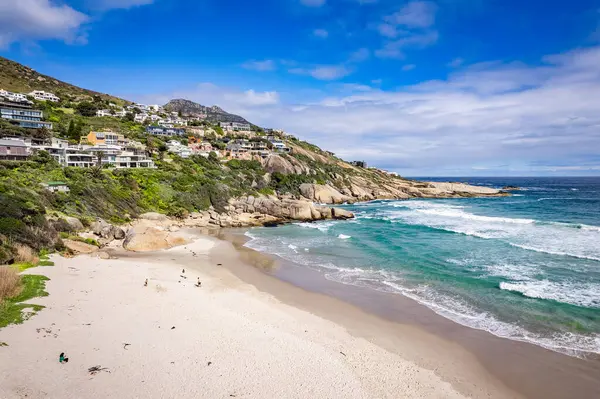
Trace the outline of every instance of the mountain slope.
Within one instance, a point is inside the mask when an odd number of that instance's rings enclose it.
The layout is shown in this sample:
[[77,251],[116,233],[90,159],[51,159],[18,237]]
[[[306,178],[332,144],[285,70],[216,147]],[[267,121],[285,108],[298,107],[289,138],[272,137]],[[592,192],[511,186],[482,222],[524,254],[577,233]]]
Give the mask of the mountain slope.
[[76,86],[42,74],[28,67],[0,56],[0,89],[4,89],[8,91],[28,93],[34,90],[41,90],[51,92],[63,98],[65,95],[78,96],[99,96],[103,99],[111,102],[120,104],[127,103],[127,101],[114,96],[85,89]]
[[231,114],[216,106],[207,107],[189,100],[183,99],[175,99],[170,101],[163,107],[170,112],[180,112],[184,115],[196,116],[199,115],[206,115],[206,120],[212,123],[225,122],[249,123],[247,120],[240,116]]

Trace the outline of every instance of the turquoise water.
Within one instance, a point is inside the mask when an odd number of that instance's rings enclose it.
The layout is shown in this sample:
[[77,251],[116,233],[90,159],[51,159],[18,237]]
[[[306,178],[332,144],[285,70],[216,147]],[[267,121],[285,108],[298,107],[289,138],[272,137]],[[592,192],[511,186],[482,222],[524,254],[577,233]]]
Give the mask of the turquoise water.
[[463,325],[487,331],[498,336],[533,343],[555,351],[582,357],[590,353],[600,353],[600,178],[522,178],[452,179],[495,187],[514,185],[524,188],[511,197],[471,199],[380,201],[344,206],[358,215],[355,220],[295,224],[272,228],[251,229],[247,234],[251,239],[246,246],[279,256],[300,266],[320,271],[330,280],[405,295],[427,306],[437,313]]

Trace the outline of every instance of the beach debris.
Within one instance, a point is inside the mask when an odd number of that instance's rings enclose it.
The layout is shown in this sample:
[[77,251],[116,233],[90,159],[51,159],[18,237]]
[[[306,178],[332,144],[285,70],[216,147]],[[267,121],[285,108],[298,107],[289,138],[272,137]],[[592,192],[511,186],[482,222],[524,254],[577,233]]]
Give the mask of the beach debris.
[[344,352],[340,351],[340,354],[344,355],[342,356],[347,356]]
[[210,366],[212,363],[210,360],[207,365]]
[[172,325],[171,330],[174,330],[175,328],[175,326],[173,326]]
[[217,266],[222,266],[222,264],[220,263],[218,263]]
[[59,356],[59,363],[68,363],[69,359],[70,358],[65,357],[65,353],[63,351]]
[[128,346],[132,345],[128,343],[123,343],[124,346],[122,347],[126,350],[127,350],[127,346]]
[[96,366],[95,366],[88,368],[88,372],[92,375],[95,375],[100,372],[103,371],[110,373],[109,369],[105,367],[101,367],[100,365]]

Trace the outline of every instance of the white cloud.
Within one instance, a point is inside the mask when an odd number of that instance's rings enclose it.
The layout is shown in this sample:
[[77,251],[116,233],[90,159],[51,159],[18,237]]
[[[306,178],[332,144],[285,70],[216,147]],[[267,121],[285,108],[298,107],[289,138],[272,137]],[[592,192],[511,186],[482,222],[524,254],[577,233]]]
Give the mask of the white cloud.
[[94,0],[90,1],[90,5],[94,8],[99,10],[120,9],[128,9],[134,7],[152,4],[155,0]]
[[81,27],[90,20],[88,16],[66,5],[58,5],[46,0],[0,0],[0,48],[7,48],[10,44],[22,41],[26,42],[51,39],[64,41],[69,44],[82,44],[87,41],[85,33]]
[[309,68],[293,68],[289,70],[290,73],[304,75],[308,75],[313,77],[319,80],[334,80],[342,78],[351,74],[352,70],[345,65],[341,64],[339,65],[319,65]]
[[300,0],[301,3],[306,6],[311,7],[320,7],[326,4],[326,0]]
[[429,31],[424,33],[417,33],[408,35],[399,39],[387,42],[382,48],[375,51],[375,56],[382,58],[392,58],[401,59],[405,58],[405,49],[420,49],[425,48],[436,43],[439,37],[438,33],[435,31]]
[[349,62],[362,62],[367,60],[370,56],[370,50],[366,48],[360,48],[354,52],[350,55]]
[[396,26],[404,26],[408,28],[430,28],[435,22],[435,15],[438,7],[434,3],[427,1],[412,1],[405,5],[397,12],[384,18],[387,23]]
[[241,101],[242,104],[249,106],[257,106],[274,105],[279,103],[279,95],[276,91],[264,92],[256,92],[253,90],[249,90],[244,92]]
[[329,32],[327,30],[323,29],[316,29],[313,31],[313,35],[316,37],[322,38],[326,38],[329,36]]
[[243,68],[258,71],[271,71],[276,69],[276,65],[274,61],[272,60],[266,60],[260,61],[252,60],[245,62],[242,66]]
[[434,3],[427,1],[412,1],[405,5],[395,13],[384,17],[382,22],[373,26],[383,38],[392,39],[384,43],[383,47],[376,51],[375,55],[381,58],[394,58],[401,59],[405,57],[404,48],[415,48],[419,49],[427,47],[437,42],[438,38],[438,32],[433,29],[435,22],[437,7]]
[[410,71],[416,68],[416,65],[412,64],[406,64],[408,65],[404,65],[401,69],[404,71]]

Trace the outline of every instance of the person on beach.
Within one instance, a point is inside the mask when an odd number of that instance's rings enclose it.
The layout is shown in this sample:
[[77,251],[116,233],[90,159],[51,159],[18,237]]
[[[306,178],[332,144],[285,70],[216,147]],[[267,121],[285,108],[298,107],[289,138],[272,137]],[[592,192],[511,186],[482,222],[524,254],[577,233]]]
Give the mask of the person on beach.
[[148,279],[145,279],[144,287],[147,287],[148,283]]
[[65,356],[64,352],[59,355],[59,362],[62,363],[68,363],[68,361],[69,359],[65,357]]
[[197,287],[201,287],[201,283],[202,284],[198,276],[197,283],[194,285]]

